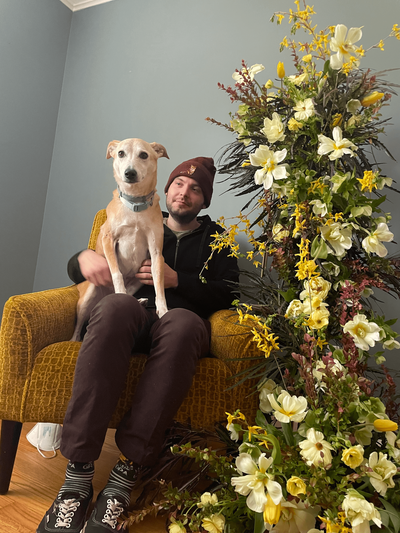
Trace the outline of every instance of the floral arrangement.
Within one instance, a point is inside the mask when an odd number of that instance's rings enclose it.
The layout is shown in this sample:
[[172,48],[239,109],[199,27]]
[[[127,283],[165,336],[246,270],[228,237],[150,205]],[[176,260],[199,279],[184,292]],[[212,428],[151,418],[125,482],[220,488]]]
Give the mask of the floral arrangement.
[[[399,258],[389,257],[386,244],[395,238],[389,227],[391,215],[382,210],[385,189],[392,188],[392,179],[384,175],[375,153],[380,150],[391,156],[380,139],[387,119],[382,119],[382,108],[388,105],[395,87],[384,80],[385,72],[375,73],[362,68],[366,51],[361,44],[362,30],[339,24],[318,32],[312,21],[313,9],[296,1],[296,10],[275,13],[272,19],[280,25],[286,16],[291,24],[291,38],[284,37],[280,47],[290,49],[295,68],[289,76],[282,61],[277,65],[277,81],[259,82],[264,65],[243,66],[233,74],[234,86],[219,85],[238,106],[228,125],[208,118],[237,136],[222,156],[220,171],[228,177],[231,191],[252,196],[240,214],[230,225],[224,219],[225,233],[216,236],[212,252],[229,245],[232,254],[241,256],[235,235],[244,230],[252,249],[245,254],[263,273],[251,275],[242,292],[250,298],[247,303],[237,303],[238,319],[244,328],[249,328],[263,356],[250,374],[259,377],[260,410],[253,424],[239,410],[229,415],[227,427],[235,447],[231,456],[189,446],[174,449],[208,465],[215,483],[203,494],[166,493],[175,507],[169,527],[170,533],[209,531],[213,533],[236,532],[316,533],[325,528],[327,532],[362,533],[381,530],[397,533],[400,528],[400,437],[398,430],[399,409],[393,380],[385,364],[385,351],[400,348],[394,323],[374,311],[375,292],[380,289],[398,297],[400,293]],[[295,41],[297,30],[305,30],[310,42]],[[396,23],[389,34],[400,40],[400,31]],[[370,49],[384,50],[382,39]]]

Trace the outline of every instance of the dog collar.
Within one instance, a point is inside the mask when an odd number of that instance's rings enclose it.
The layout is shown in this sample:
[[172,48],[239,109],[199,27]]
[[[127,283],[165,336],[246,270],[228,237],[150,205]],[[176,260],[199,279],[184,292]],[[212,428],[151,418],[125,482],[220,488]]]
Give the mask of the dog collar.
[[146,196],[137,196],[137,197],[124,194],[120,189],[118,185],[117,188],[121,202],[127,207],[134,212],[140,212],[147,209],[148,207],[153,205],[153,199],[156,191],[155,189]]

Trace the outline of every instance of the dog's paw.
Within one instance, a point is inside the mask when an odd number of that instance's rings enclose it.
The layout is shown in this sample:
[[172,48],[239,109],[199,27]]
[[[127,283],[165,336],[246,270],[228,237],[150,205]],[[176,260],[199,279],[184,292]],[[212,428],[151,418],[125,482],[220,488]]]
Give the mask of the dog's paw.
[[146,307],[148,303],[148,298],[141,298],[137,300],[139,301],[138,302],[142,305]]
[[157,308],[156,312],[159,318],[161,318],[168,312],[168,308],[166,306],[162,306],[161,308],[157,307]]

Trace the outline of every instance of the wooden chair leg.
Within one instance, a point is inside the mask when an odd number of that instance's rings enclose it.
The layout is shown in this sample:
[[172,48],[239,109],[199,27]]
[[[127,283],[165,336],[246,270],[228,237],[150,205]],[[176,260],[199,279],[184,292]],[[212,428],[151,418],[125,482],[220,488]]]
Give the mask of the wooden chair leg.
[[0,446],[0,494],[3,495],[8,492],[12,474],[15,459],[23,423],[14,421],[3,420],[1,425]]

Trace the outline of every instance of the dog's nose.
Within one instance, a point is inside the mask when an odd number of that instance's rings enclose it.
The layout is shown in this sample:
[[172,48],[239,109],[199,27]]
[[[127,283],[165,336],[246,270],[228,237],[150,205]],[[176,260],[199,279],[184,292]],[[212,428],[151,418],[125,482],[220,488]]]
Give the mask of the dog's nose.
[[137,171],[133,168],[127,168],[124,173],[126,181],[132,183],[136,181],[137,181]]

